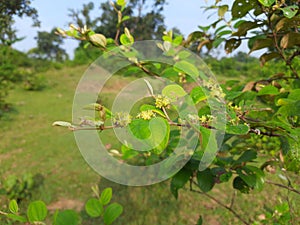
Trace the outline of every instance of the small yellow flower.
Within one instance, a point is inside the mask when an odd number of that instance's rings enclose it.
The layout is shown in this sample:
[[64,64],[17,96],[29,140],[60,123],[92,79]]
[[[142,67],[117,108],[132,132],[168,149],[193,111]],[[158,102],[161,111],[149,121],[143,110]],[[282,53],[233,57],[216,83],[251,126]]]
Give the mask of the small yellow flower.
[[171,102],[169,98],[166,96],[158,95],[156,98],[155,106],[158,108],[168,107],[169,106]]
[[143,111],[137,115],[137,118],[141,118],[145,120],[149,120],[155,116],[155,112],[154,114],[152,110],[146,110],[148,111]]

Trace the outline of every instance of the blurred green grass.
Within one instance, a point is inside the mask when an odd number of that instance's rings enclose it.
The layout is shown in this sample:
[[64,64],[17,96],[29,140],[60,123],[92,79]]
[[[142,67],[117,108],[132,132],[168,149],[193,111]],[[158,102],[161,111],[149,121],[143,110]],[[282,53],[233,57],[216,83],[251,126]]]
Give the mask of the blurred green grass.
[[[0,174],[2,182],[10,173],[21,177],[24,173],[41,174],[45,177],[43,184],[32,198],[44,200],[48,205],[57,206],[63,208],[76,207],[67,200],[73,200],[79,204],[83,204],[92,195],[91,186],[97,184],[103,189],[112,186],[114,194],[113,200],[121,203],[124,207],[124,214],[117,220],[116,224],[144,225],[157,224],[196,224],[198,217],[202,215],[206,224],[216,225],[221,224],[241,224],[231,213],[217,205],[205,196],[182,189],[178,200],[173,197],[169,189],[169,181],[145,187],[128,187],[111,182],[101,177],[89,167],[82,157],[76,145],[73,134],[67,129],[52,127],[53,121],[60,120],[70,121],[72,117],[72,109],[73,95],[77,84],[82,75],[87,68],[85,65],[72,68],[66,67],[60,70],[52,69],[45,73],[49,83],[48,87],[40,92],[32,92],[26,91],[20,86],[12,90],[7,100],[13,104],[15,110],[0,121]],[[237,193],[234,208],[242,217],[255,219],[258,215],[263,214],[265,206],[271,207],[279,203],[279,199],[285,200],[286,190],[281,190],[274,186],[267,185],[262,192],[248,195]],[[108,84],[106,88],[107,94],[102,95],[100,99],[104,103],[110,103],[117,92],[120,88],[134,78],[116,76]],[[233,191],[230,184],[226,183],[217,186],[210,194],[229,205]],[[103,142],[117,147],[118,143],[112,142],[114,133],[110,131],[102,135]],[[97,220],[88,220],[83,224],[99,224]],[[1,208],[6,204],[8,200],[0,199]],[[299,198],[291,194],[294,199],[299,203]],[[82,213],[84,219],[86,214]]]

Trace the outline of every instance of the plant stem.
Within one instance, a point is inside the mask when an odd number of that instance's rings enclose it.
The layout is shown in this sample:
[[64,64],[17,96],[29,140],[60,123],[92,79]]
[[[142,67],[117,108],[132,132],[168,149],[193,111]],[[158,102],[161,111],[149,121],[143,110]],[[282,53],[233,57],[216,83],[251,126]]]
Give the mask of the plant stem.
[[285,185],[278,183],[273,182],[268,180],[264,181],[269,184],[277,186],[288,190],[300,195],[300,191],[299,191],[294,188],[290,186]]
[[[193,189],[189,190],[196,193],[202,194],[209,198],[215,202],[219,205],[231,212],[232,214],[244,224],[246,225],[250,225],[251,224],[244,219],[234,210],[230,207],[229,207],[214,197],[204,192],[195,190]],[[198,187],[198,185],[194,180],[193,183],[194,184]]]

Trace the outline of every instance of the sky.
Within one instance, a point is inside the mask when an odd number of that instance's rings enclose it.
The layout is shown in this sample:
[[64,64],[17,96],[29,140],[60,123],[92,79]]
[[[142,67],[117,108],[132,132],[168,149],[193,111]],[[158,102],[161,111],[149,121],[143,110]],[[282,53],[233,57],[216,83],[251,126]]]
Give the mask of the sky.
[[[39,19],[41,22],[41,28],[36,28],[32,27],[32,20],[29,18],[16,19],[16,23],[15,26],[18,31],[18,35],[22,37],[27,36],[24,40],[15,44],[14,47],[22,51],[27,51],[36,46],[35,36],[37,36],[37,31],[49,31],[56,26],[64,29],[68,29],[68,23],[72,21],[68,14],[68,9],[81,9],[83,4],[93,1],[95,5],[95,8],[103,2],[108,0],[75,0],[71,1],[55,0],[47,1],[49,0],[32,0],[32,6],[38,10],[39,15]],[[206,18],[211,14],[209,13],[204,13],[201,7],[211,5],[215,0],[173,0],[167,0],[168,4],[164,8],[163,14],[165,17],[165,23],[168,29],[175,27],[179,28],[182,33],[186,36],[197,29],[198,25],[207,25],[214,20]],[[72,58],[74,48],[78,47],[78,41],[72,40],[65,40],[64,47]],[[231,2],[225,0],[224,3]]]

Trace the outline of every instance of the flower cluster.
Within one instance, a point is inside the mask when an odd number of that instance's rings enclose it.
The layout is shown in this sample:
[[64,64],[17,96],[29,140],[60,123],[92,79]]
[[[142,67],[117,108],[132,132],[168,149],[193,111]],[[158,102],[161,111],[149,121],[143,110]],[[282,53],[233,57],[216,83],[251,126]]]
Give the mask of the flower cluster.
[[143,111],[137,115],[137,118],[141,118],[145,120],[149,120],[154,117],[155,117],[155,113],[151,110],[146,110],[148,111]]
[[113,124],[117,127],[125,127],[129,124],[131,123],[132,119],[131,115],[129,113],[125,112],[119,112],[115,114],[113,118]]
[[155,98],[156,102],[155,100],[155,105],[156,107],[162,109],[160,108],[166,107],[166,108],[170,105],[171,101],[167,96],[159,95],[158,94]]

